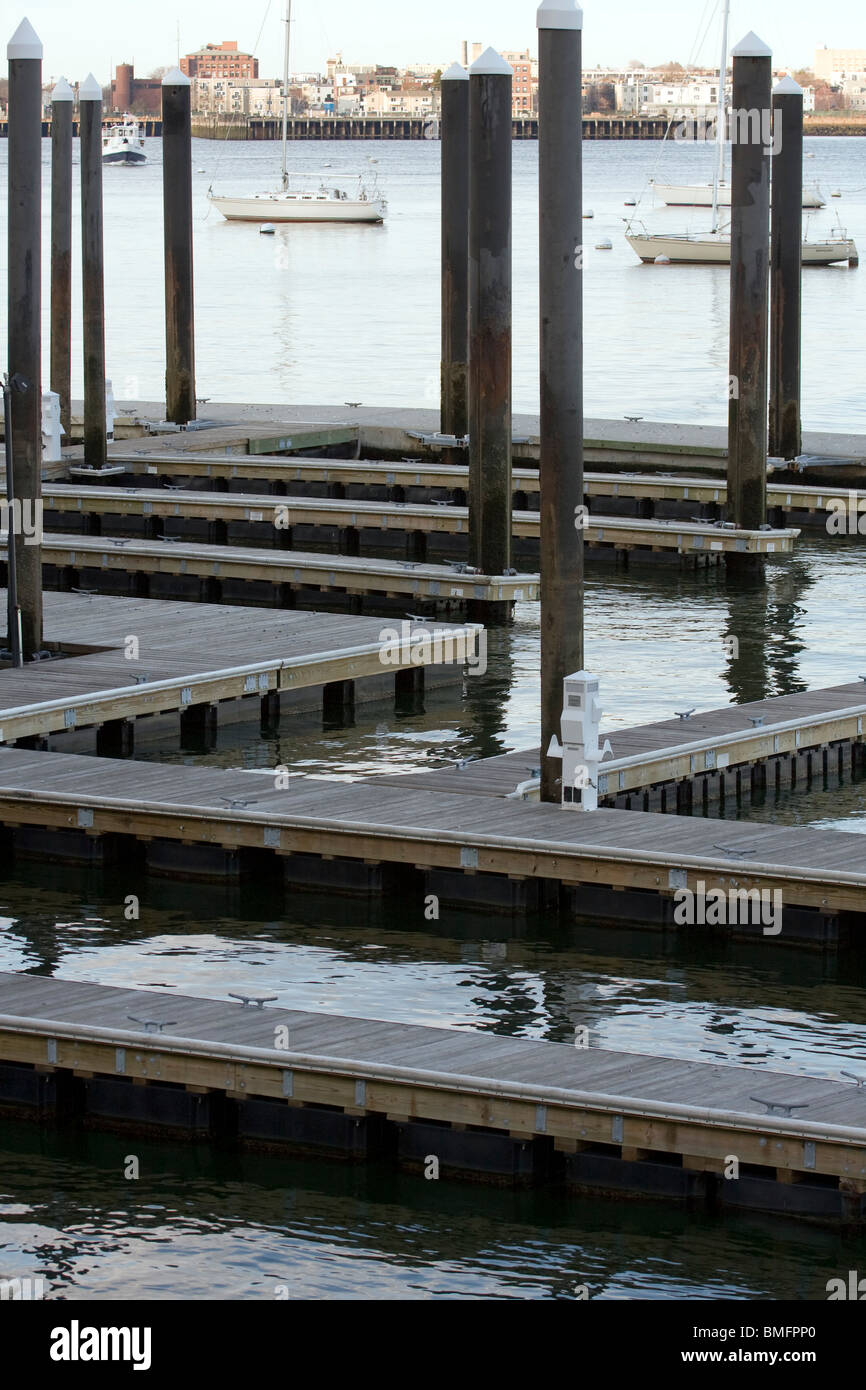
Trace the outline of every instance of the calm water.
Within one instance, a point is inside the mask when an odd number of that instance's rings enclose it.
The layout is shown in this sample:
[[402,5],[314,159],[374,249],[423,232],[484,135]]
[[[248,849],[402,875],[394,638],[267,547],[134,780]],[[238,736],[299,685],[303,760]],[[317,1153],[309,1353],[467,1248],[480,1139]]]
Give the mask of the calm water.
[[[220,1155],[134,1141],[143,1172],[136,1185],[121,1178],[130,1141],[104,1136],[72,1138],[4,1124],[0,1171],[0,1278],[38,1274],[62,1297],[271,1298],[282,1284],[296,1297],[572,1297],[579,1283],[601,1298],[824,1298],[827,1278],[866,1262],[866,1242],[763,1218],[708,1219],[668,1207],[450,1187],[378,1171]],[[404,904],[363,904],[300,894],[285,904],[256,889],[208,889],[57,868],[0,865],[0,968],[225,998],[227,988],[265,988],[289,1006],[562,1040],[586,1023],[594,1045],[837,1078],[842,1068],[866,1071],[866,962],[823,962],[795,952],[553,926],[449,912],[437,926],[408,918]],[[392,203],[385,228],[285,228],[272,240],[207,213],[206,188],[268,187],[278,147],[196,144],[198,392],[214,399],[435,405],[437,386],[437,144],[293,146],[295,168],[346,171],[372,160]],[[587,665],[601,676],[607,733],[693,704],[701,709],[866,675],[861,616],[866,595],[864,544],[807,539],[759,585],[731,584],[723,574],[591,565],[587,605]],[[589,245],[609,235],[616,249],[587,256],[588,412],[723,422],[728,284],[724,270],[640,267],[621,237],[625,197],[638,195],[647,176],[702,179],[710,160],[701,147],[671,147],[660,166],[657,145],[585,146]],[[313,717],[294,717],[264,738],[255,725],[228,727],[207,755],[161,738],[138,744],[137,757],[264,769],[281,763],[310,775],[356,777],[530,746],[537,737],[538,613],[524,606],[511,629],[491,633],[488,673],[466,681],[462,697],[439,691],[415,715],[359,706],[353,727],[324,727]],[[163,381],[159,142],[153,142],[146,169],[105,171],[109,363],[119,397],[159,397]],[[809,426],[866,429],[862,389],[863,274],[842,269],[805,274],[805,416]],[[535,410],[535,145],[515,145],[515,406]],[[808,174],[843,193],[814,224],[828,226],[838,205],[850,232],[866,246],[866,140],[811,140]],[[863,783],[780,798],[742,815],[866,830]],[[648,226],[700,225],[705,214],[641,210]],[[142,897],[141,921],[125,922],[121,905],[130,891]],[[723,638],[739,639],[739,660],[727,661]]]
[[[436,407],[439,387],[439,144],[435,142],[296,142],[288,152],[298,177],[376,174],[390,201],[389,218],[384,226],[282,227],[273,238],[260,236],[255,226],[229,224],[207,204],[206,191],[247,192],[271,188],[278,178],[279,144],[196,141],[193,156],[196,229],[197,386],[199,395],[217,401],[380,404]],[[728,279],[726,267],[642,267],[624,239],[624,216],[635,212],[650,230],[696,230],[709,225],[707,210],[653,208],[646,188],[649,177],[685,183],[712,177],[713,153],[707,146],[649,142],[587,142],[584,147],[586,235],[586,408],[589,415],[722,423],[726,420]],[[160,399],[164,389],[164,351],[160,140],[149,140],[147,166],[104,170],[107,345],[108,370],[118,398]],[[859,344],[866,305],[866,270],[838,267],[807,271],[804,276],[804,420],[807,428],[866,429]],[[517,411],[537,411],[537,144],[514,143],[514,404]],[[866,253],[866,138],[813,138],[807,141],[806,178],[819,180],[828,206],[807,221],[815,235],[834,226],[837,214]],[[7,143],[0,141],[0,208],[5,221]],[[44,142],[45,193],[50,183],[50,143]],[[592,249],[607,237],[614,243],[609,253]],[[624,207],[625,200],[644,195],[637,210]],[[80,363],[72,389],[81,392]]]

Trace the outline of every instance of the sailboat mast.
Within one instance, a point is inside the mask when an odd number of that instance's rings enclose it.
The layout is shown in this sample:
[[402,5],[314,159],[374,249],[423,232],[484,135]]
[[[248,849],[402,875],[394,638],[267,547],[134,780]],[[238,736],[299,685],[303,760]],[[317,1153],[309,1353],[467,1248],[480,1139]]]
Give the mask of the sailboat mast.
[[717,158],[713,187],[713,203],[712,230],[717,232],[719,221],[719,187],[724,173],[725,129],[725,96],[727,65],[727,48],[730,11],[730,0],[724,0],[721,55],[717,101],[716,132]]
[[283,192],[287,191],[288,183],[287,149],[288,129],[289,73],[291,8],[291,0],[286,0],[285,17],[286,28],[284,50],[283,97],[282,126],[282,162],[281,175]]

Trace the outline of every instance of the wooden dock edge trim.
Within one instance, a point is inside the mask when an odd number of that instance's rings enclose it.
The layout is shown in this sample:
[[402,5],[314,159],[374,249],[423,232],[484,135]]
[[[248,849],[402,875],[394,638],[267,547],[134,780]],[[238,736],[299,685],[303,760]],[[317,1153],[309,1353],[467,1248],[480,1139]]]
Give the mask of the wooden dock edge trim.
[[[6,1060],[12,1040],[25,1037],[87,1045],[115,1053],[119,1047],[147,1054],[147,1066],[176,1055],[238,1067],[247,1074],[243,1078],[226,1076],[224,1088],[252,1093],[247,1063],[267,1075],[288,1071],[379,1083],[507,1101],[523,1102],[560,1109],[608,1113],[640,1120],[694,1123],[714,1129],[731,1129],[787,1139],[831,1142],[864,1150],[866,1160],[866,1128],[700,1107],[599,1092],[590,1092],[386,1064],[235,1044],[225,1045],[177,1035],[167,1036],[137,1031],[0,1015],[0,1046]],[[65,1061],[56,1045],[54,1067],[92,1068],[92,1059],[77,1055]],[[110,1066],[104,1074],[117,1075],[114,1056]],[[549,1122],[542,1132],[532,1123],[532,1131],[549,1133]],[[32,1056],[15,1060],[34,1061]],[[45,1067],[47,1055],[39,1060]]]

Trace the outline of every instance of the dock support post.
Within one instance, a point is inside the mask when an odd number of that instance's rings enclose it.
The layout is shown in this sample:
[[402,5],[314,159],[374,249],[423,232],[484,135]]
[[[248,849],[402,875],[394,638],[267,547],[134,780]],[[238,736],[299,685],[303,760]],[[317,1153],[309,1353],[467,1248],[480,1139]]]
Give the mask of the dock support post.
[[[8,381],[5,400],[8,443],[12,449],[14,497],[18,505],[36,515],[41,495],[41,152],[42,90],[42,44],[26,19],[21,22],[7,46],[9,81],[8,116],[8,254],[7,265]],[[20,613],[21,655],[26,659],[42,647],[42,572],[41,545],[14,545],[14,517],[10,517],[9,561],[17,579],[17,604],[13,604],[10,591],[9,646],[17,652]]]
[[772,91],[774,150],[772,162],[770,380],[769,449],[771,456],[793,460],[801,453],[801,312],[803,137],[803,91],[791,77],[783,77]]
[[104,292],[103,193],[102,184],[102,89],[90,73],[79,89],[79,105],[82,257],[84,379],[84,461],[89,468],[103,468],[107,462],[106,395]]
[[511,379],[512,371],[512,230],[512,68],[492,49],[487,49],[470,69],[470,178],[469,249],[470,303],[469,340],[469,563],[488,575],[503,574],[511,565],[512,495],[511,463],[512,443]]
[[[730,118],[732,127],[729,406],[728,437],[728,493],[730,518],[742,528],[757,529],[766,522],[766,479],[768,428],[769,246],[770,188],[771,50],[752,32],[733,49],[733,97]],[[738,568],[761,566],[761,558],[733,556]]]
[[468,281],[469,249],[469,76],[465,68],[455,62],[441,77],[441,295],[441,328],[442,340],[440,429],[443,434],[463,438],[468,430],[468,332],[469,292]]
[[195,386],[191,127],[191,80],[175,67],[164,76],[162,84],[164,243],[165,261],[166,347],[166,420],[178,424],[186,424],[196,416]]
[[71,323],[72,301],[71,263],[72,209],[72,138],[74,92],[66,79],[62,77],[52,92],[51,111],[52,170],[51,175],[51,302],[50,387],[59,396],[61,425],[68,445],[71,431]]
[[540,619],[541,641],[541,800],[560,803],[562,762],[546,755],[552,739],[559,739],[564,677],[583,668],[583,514],[582,173],[582,12],[574,0],[542,0],[537,16],[539,38],[540,357]]

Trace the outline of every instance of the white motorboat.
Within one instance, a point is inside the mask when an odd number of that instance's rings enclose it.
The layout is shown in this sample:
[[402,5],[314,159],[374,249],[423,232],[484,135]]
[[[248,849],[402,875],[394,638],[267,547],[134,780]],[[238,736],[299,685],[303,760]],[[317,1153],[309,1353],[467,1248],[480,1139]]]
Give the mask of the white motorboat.
[[354,223],[382,223],[386,215],[387,202],[377,189],[375,179],[369,187],[363,178],[359,178],[357,189],[351,194],[342,189],[323,182],[317,187],[291,188],[287,161],[291,0],[286,0],[282,116],[282,155],[281,186],[276,190],[248,195],[216,195],[211,188],[208,193],[209,202],[229,221],[289,223],[305,222]]
[[133,115],[124,114],[121,121],[112,125],[102,133],[102,164],[138,165],[147,162],[140,125]]
[[[659,234],[637,233],[630,230],[626,233],[626,239],[642,261],[652,263],[661,257],[672,263],[730,265],[730,233],[723,230],[694,234]],[[837,236],[815,240],[805,240],[802,244],[802,265],[807,266],[827,266],[844,262],[854,268],[858,263],[858,254],[855,242],[843,234]]]
[[[669,206],[682,206],[713,207],[713,184],[697,185],[662,185],[650,180],[654,194]],[[802,206],[808,209],[819,209],[825,207],[825,202],[817,185],[803,189]],[[731,190],[728,184],[720,181],[718,188],[718,201],[717,206],[730,208],[731,204]]]

